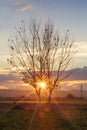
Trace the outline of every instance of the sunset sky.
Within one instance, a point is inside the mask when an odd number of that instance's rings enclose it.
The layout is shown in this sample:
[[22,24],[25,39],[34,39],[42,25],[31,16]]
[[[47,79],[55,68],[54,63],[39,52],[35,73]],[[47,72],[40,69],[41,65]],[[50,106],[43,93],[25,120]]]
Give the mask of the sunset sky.
[[67,29],[71,30],[70,31],[70,35],[72,38],[76,43],[78,48],[78,52],[76,56],[77,58],[75,65],[77,68],[77,66],[79,67],[86,66],[87,64],[87,59],[86,61],[87,55],[87,1],[85,0],[1,0],[0,3],[0,67],[7,67],[8,65],[6,60],[9,54],[8,39],[12,33],[13,29],[14,31],[14,26],[19,25],[21,20],[24,20],[28,22],[30,21],[31,17],[36,17],[41,23],[41,21],[45,21],[49,18],[53,20],[55,24],[55,25],[60,33],[64,34]]
[[[27,22],[28,23],[32,17],[38,18],[37,19],[41,22],[45,21],[49,18],[52,19],[59,33],[64,34],[68,28],[70,31],[70,35],[73,40],[74,40],[75,44],[77,47],[78,51],[75,57],[75,59],[73,63],[74,64],[74,68],[87,66],[87,0],[0,0],[0,74],[6,75],[4,73],[8,74],[9,70],[8,69],[9,65],[7,62],[7,58],[8,58],[10,53],[9,51],[8,38],[11,36],[15,26],[20,24],[20,21],[23,20]],[[5,85],[2,85],[2,89],[3,87]],[[11,82],[12,84],[12,81],[8,81]]]

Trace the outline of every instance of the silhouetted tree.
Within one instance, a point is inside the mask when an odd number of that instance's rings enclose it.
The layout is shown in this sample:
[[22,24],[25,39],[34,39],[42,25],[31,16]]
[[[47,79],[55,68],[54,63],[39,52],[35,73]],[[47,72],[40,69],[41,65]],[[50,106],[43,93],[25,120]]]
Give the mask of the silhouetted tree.
[[20,27],[14,28],[16,29],[16,33],[14,37],[14,38],[9,39],[11,52],[11,58],[7,60],[12,64],[12,66],[17,68],[19,70],[23,77],[23,81],[27,83],[32,86],[35,90],[38,96],[39,101],[40,103],[41,97],[41,87],[36,83],[43,81],[47,82],[46,83],[46,89],[47,89],[49,93],[48,102],[50,103],[51,101],[53,90],[58,87],[60,82],[64,79],[70,75],[70,73],[65,73],[65,70],[68,69],[69,66],[72,59],[73,55],[75,51],[73,47],[73,42],[70,40],[68,35],[69,31],[68,29],[64,37],[60,36],[55,30],[54,26],[50,20],[45,24],[42,26],[41,26],[34,21],[36,20],[32,20],[32,22],[29,27],[30,28],[26,28],[23,21],[22,22]]

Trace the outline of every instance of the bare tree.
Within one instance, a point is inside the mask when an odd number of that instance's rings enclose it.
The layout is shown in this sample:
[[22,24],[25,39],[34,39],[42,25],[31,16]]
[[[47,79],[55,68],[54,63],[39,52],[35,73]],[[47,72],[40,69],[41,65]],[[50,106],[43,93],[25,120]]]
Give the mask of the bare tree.
[[29,27],[26,28],[23,21],[21,22],[21,26],[16,28],[16,33],[14,37],[14,38],[9,39],[11,52],[11,58],[7,60],[12,64],[12,66],[16,67],[22,75],[23,77],[24,82],[29,83],[35,90],[38,96],[39,101],[40,103],[41,97],[41,86],[37,83],[45,81],[44,82],[46,83],[46,88],[48,92],[49,90],[49,95],[48,100],[50,104],[52,95],[54,89],[57,88],[59,83],[68,76],[70,75],[70,73],[64,74],[66,69],[68,69],[69,66],[73,56],[74,52],[73,44],[70,40],[68,35],[69,31],[70,30],[67,30],[66,35],[63,37],[58,34],[55,30],[54,25],[50,21],[45,24],[42,26],[41,26],[34,21],[36,20],[33,20]]

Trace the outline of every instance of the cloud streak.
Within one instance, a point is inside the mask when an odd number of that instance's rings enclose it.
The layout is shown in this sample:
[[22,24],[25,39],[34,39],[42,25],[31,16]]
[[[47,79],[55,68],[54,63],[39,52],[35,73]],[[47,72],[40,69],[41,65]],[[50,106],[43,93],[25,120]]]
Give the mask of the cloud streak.
[[8,67],[6,68],[0,68],[0,89],[30,89],[31,88],[32,90],[32,87],[29,87],[29,84],[25,84],[22,80],[21,78],[23,77],[18,76],[15,72],[15,71]]
[[7,89],[9,88],[5,86],[1,86],[0,84],[0,89]]
[[7,74],[11,72],[12,71],[11,68],[7,67],[2,68],[4,67],[0,67],[0,74]]
[[87,42],[77,42],[73,44],[77,45],[76,46],[77,50],[76,56],[75,54],[76,58],[78,55],[80,58],[85,57],[87,57]]
[[21,5],[23,3],[27,2],[27,0],[13,0],[13,3],[16,5]]
[[25,6],[21,8],[20,8],[16,11],[20,12],[24,12],[29,10],[32,9],[33,6],[32,5],[28,5],[26,6]]
[[27,86],[23,86],[24,83],[20,78],[13,74],[0,74],[0,89],[28,89],[28,87]]

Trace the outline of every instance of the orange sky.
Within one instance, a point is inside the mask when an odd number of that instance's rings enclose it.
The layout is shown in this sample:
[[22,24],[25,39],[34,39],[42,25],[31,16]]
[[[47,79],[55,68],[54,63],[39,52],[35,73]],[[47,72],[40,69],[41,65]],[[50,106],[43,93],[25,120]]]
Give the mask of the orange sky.
[[[0,89],[32,89],[32,87],[31,87],[27,84],[26,84],[22,81],[20,76],[18,74],[17,75],[13,69],[13,71],[9,68],[0,68]],[[86,85],[87,84],[87,80],[71,80],[67,81],[64,81],[60,83],[60,86],[63,86],[63,89],[65,87],[69,87],[74,88],[78,87],[82,84]]]

